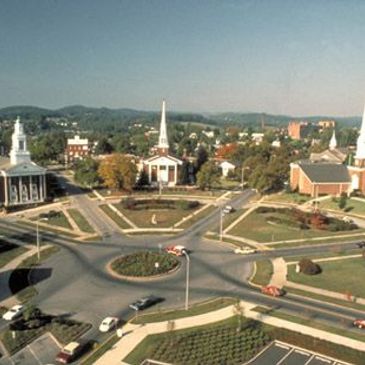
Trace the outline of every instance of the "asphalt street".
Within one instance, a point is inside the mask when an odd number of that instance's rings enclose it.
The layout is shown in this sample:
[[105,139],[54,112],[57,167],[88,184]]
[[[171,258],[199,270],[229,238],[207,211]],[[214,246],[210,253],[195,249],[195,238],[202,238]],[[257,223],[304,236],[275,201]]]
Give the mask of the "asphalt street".
[[[177,236],[144,236],[130,237],[120,234],[111,223],[105,223],[95,205],[79,191],[74,196],[82,210],[90,213],[87,217],[93,224],[97,224],[105,237],[99,242],[80,243],[74,239],[62,237],[49,233],[43,233],[43,241],[58,245],[62,249],[42,264],[41,268],[49,269],[51,273],[49,278],[39,282],[36,286],[39,293],[33,301],[44,311],[53,314],[67,314],[73,317],[94,324],[93,328],[86,336],[100,341],[101,337],[97,328],[103,318],[112,314],[126,320],[135,314],[127,305],[139,298],[151,294],[166,298],[159,306],[166,308],[182,307],[184,303],[186,263],[183,257],[180,269],[171,275],[158,279],[143,281],[132,281],[115,279],[106,272],[106,265],[115,257],[148,248],[158,250],[160,245],[164,246],[176,243],[182,244],[191,250],[190,279],[190,303],[218,296],[233,296],[263,305],[272,306],[291,312],[304,312],[320,321],[344,328],[350,328],[352,320],[360,316],[358,311],[288,294],[282,298],[273,298],[262,295],[258,289],[252,287],[246,282],[251,273],[253,261],[263,258],[281,256],[326,252],[339,245],[337,244],[315,247],[282,249],[246,256],[234,255],[231,246],[203,239],[202,235],[207,231],[217,226],[219,221],[219,208]],[[1,220],[0,228],[12,234],[34,237],[34,230],[17,224],[11,220]],[[246,191],[236,196],[229,204],[237,208],[247,202],[252,192]],[[355,247],[351,244],[341,244],[341,247]]]

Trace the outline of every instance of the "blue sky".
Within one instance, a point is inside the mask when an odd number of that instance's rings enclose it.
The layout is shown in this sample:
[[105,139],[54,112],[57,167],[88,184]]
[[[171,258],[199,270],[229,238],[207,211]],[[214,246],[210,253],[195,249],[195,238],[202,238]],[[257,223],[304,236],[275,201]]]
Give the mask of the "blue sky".
[[360,115],[365,101],[365,0],[241,0],[192,0],[0,0],[0,107],[24,104],[55,108],[73,104],[158,110],[163,97],[167,99],[168,109],[200,112],[233,111],[251,111],[297,115]]

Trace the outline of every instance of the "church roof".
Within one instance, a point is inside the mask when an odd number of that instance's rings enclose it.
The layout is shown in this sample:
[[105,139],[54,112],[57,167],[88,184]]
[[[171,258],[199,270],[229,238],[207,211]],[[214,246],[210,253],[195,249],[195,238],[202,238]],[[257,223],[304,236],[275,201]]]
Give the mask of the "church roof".
[[320,153],[311,153],[310,158],[310,160],[315,162],[320,161],[324,161],[336,163],[343,163],[345,160],[348,154],[348,149],[344,148],[336,148],[334,149],[328,149]]
[[154,162],[158,162],[157,160],[161,159],[163,162],[163,159],[167,159],[172,161],[175,163],[180,164],[178,165],[182,164],[182,162],[181,160],[170,155],[156,155],[144,160],[145,161],[143,162],[148,164]]
[[33,162],[25,162],[14,165],[11,165],[10,162],[6,165],[0,165],[0,170],[1,170],[5,171],[6,175],[16,176],[27,175],[31,175],[42,174],[46,173],[46,169],[42,167],[39,166]]
[[303,161],[298,163],[298,164],[305,174],[310,180],[313,183],[351,183],[351,179],[346,166],[342,164],[330,163],[312,163]]

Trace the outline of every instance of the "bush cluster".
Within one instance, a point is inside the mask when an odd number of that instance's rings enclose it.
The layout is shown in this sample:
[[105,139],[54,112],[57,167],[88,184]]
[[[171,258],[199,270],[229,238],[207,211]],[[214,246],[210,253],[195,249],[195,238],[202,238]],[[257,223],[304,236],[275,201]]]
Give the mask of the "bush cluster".
[[200,203],[197,201],[180,200],[162,199],[138,199],[138,200],[129,197],[121,200],[121,204],[124,209],[133,210],[161,209],[176,209],[189,210],[198,207]]
[[[112,262],[111,266],[112,270],[121,275],[127,276],[144,277],[156,275],[166,273],[178,266],[179,260],[175,257],[166,253],[161,253],[149,251],[143,251],[128,255],[118,258]],[[156,261],[159,265],[157,269],[155,265]]]
[[307,275],[314,275],[318,274],[322,272],[322,270],[320,266],[309,259],[305,258],[304,258],[300,260],[298,264],[301,272]]
[[271,338],[260,329],[249,327],[245,328],[238,332],[236,326],[233,325],[229,326],[222,326],[209,329],[195,331],[191,333],[181,334],[177,334],[172,333],[158,342],[149,355],[153,359],[170,363],[195,365],[200,364],[220,365],[223,364],[239,364],[245,362],[251,358],[270,342]]
[[52,211],[50,211],[46,213],[41,213],[39,214],[39,218],[48,218],[48,219],[60,217],[59,216],[62,214],[58,211],[50,210]]

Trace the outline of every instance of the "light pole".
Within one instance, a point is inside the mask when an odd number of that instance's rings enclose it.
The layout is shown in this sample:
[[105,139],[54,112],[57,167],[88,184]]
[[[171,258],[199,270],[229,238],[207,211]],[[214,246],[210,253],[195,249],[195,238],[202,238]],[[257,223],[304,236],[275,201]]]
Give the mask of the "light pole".
[[220,241],[224,240],[223,239],[223,219],[224,215],[223,208],[221,208],[220,211]]
[[241,173],[241,182],[242,190],[244,190],[244,170],[249,169],[249,168],[247,165],[246,167],[242,166]]
[[36,227],[36,236],[37,254],[37,258],[39,262],[40,260],[40,243],[39,226],[39,221],[48,221],[48,218],[44,217],[45,218],[39,218],[38,216]]
[[184,250],[182,251],[185,256],[187,261],[186,264],[186,285],[185,302],[185,310],[188,310],[189,296],[189,280],[190,262],[190,258],[186,250]]

